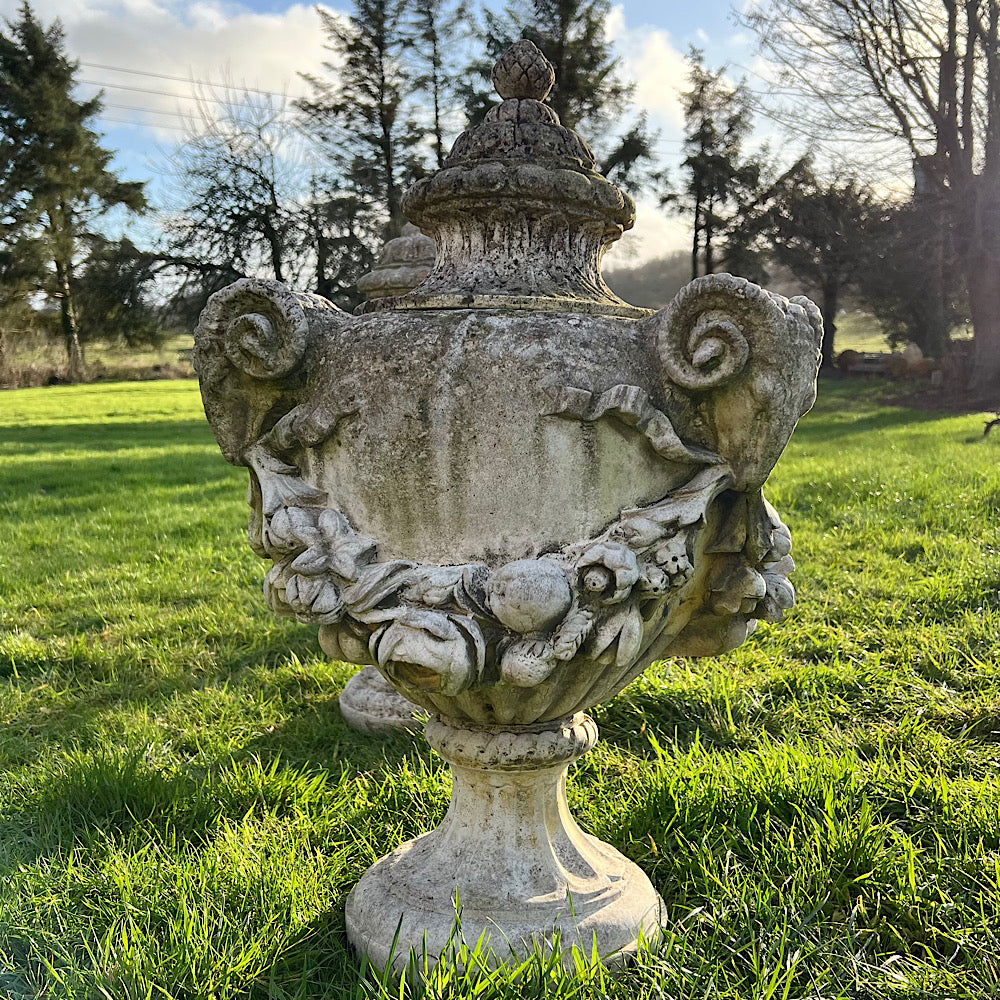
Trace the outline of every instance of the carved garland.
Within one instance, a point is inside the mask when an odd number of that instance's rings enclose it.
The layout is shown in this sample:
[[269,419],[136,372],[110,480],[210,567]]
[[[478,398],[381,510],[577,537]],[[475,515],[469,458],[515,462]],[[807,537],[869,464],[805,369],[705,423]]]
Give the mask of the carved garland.
[[[304,483],[287,457],[259,445],[249,459],[260,490],[260,550],[275,561],[263,584],[268,603],[275,612],[336,629],[337,642],[346,660],[377,663],[385,673],[415,688],[430,687],[448,696],[478,685],[498,682],[530,688],[544,681],[561,661],[570,661],[581,651],[592,659],[606,659],[620,670],[632,666],[642,650],[651,600],[661,607],[675,598],[693,574],[694,534],[703,523],[709,505],[729,486],[729,475],[724,465],[705,469],[664,502],[624,514],[600,536],[537,559],[516,560],[492,571],[485,565],[432,566],[405,560],[378,561],[376,541],[356,533],[342,513],[327,506],[325,495]],[[730,570],[712,586],[712,610],[720,614],[744,613],[776,621],[795,598],[786,576],[792,568],[788,531],[768,508],[770,548],[756,568],[740,557],[722,563]]]

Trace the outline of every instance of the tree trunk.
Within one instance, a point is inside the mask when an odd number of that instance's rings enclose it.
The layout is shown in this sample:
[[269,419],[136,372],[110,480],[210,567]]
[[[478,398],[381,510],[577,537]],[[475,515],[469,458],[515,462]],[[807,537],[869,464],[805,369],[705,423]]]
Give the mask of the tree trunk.
[[693,234],[691,260],[691,280],[696,279],[699,275],[699,247],[701,235],[701,204],[697,196],[694,205]]
[[821,309],[823,320],[823,338],[821,350],[821,367],[825,369],[832,369],[834,360],[834,346],[840,286],[838,281],[832,279],[824,282],[822,289],[822,304]]
[[67,379],[72,382],[82,382],[85,377],[85,362],[83,350],[79,340],[68,269],[66,265],[59,261],[54,261],[59,290],[61,329],[67,354]]
[[704,264],[706,276],[715,272],[714,248],[713,244],[715,219],[714,210],[714,198],[710,198],[704,213],[704,220],[703,224],[705,257]]
[[313,212],[312,218],[316,253],[316,293],[328,298],[331,290],[327,274],[328,262],[328,248],[320,217],[319,209]]
[[970,312],[974,333],[972,367],[968,388],[974,392],[991,392],[1000,401],[1000,253],[984,251],[979,254],[969,254],[963,260]]

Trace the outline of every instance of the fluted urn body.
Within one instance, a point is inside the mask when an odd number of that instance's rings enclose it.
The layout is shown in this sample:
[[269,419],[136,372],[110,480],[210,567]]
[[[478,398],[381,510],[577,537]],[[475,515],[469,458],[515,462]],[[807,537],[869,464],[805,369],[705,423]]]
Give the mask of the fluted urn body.
[[488,934],[499,958],[555,939],[620,955],[657,929],[660,900],[643,874],[616,851],[581,832],[565,808],[565,770],[597,737],[585,710],[615,694],[658,657],[722,653],[743,641],[759,619],[777,620],[792,601],[789,533],[760,491],[799,417],[813,403],[821,321],[806,299],[788,301],[728,274],[698,279],[656,314],[614,297],[599,277],[602,253],[634,220],[631,200],[597,173],[589,147],[543,104],[552,70],[529,42],[507,52],[493,76],[502,100],[483,124],[461,136],[444,168],[411,188],[403,208],[438,247],[435,266],[421,286],[406,295],[368,302],[357,317],[271,282],[247,279],[212,297],[197,331],[197,360],[207,414],[228,460],[250,467],[250,544],[273,563],[264,588],[274,610],[319,624],[321,643],[330,656],[377,667],[392,686],[432,714],[427,737],[454,768],[453,806],[442,827],[394,852],[365,875],[348,902],[348,931],[358,948],[383,963],[398,927],[399,962],[410,946],[443,947],[458,908],[466,937]]

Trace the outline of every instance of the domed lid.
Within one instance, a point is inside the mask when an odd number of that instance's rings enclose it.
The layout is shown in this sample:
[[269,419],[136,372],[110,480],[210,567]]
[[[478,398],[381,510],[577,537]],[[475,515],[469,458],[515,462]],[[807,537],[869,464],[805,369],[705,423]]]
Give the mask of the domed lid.
[[438,245],[435,267],[420,287],[407,295],[362,304],[360,313],[385,308],[494,308],[539,309],[634,317],[647,316],[649,311],[627,304],[612,293],[600,275],[603,252],[635,222],[635,202],[596,171],[594,153],[575,131],[562,126],[554,110],[542,103],[556,80],[552,65],[532,42],[523,39],[507,50],[493,69],[492,80],[502,101],[488,112],[483,123],[459,135],[442,169],[416,182],[404,196],[403,211]]
[[409,222],[404,225],[400,236],[387,242],[373,270],[360,278],[357,283],[358,290],[370,300],[390,296],[402,295],[416,287],[427,277],[433,267],[435,258],[435,245],[433,240],[422,234],[416,226]]

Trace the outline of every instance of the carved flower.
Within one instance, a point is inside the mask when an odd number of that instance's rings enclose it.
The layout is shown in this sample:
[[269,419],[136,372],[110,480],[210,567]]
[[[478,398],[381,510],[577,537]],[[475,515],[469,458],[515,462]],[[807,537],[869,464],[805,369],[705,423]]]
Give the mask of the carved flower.
[[544,559],[524,559],[514,561],[499,568],[490,579],[488,594],[489,607],[497,619],[510,629],[523,634],[541,630],[563,618],[573,602],[570,587],[561,568],[552,561]]
[[331,580],[321,577],[311,577],[293,573],[285,582],[284,601],[300,621],[311,623],[328,624],[338,621],[343,613],[344,603],[337,585]]
[[654,597],[664,595],[671,587],[671,577],[661,568],[655,564],[649,564],[643,567],[639,583],[639,587],[644,596]]
[[546,680],[555,668],[558,662],[551,643],[543,640],[519,639],[509,645],[502,656],[500,668],[500,681],[519,687],[532,687]]
[[794,570],[795,564],[787,553],[776,561],[765,563],[763,570],[763,576],[766,588],[765,595],[756,606],[755,616],[769,622],[779,622],[783,617],[785,612],[794,606],[795,596],[794,588],[787,576]]
[[616,542],[598,542],[587,549],[578,560],[576,566],[580,586],[583,591],[603,603],[616,603],[622,601],[629,593],[640,577],[636,554],[630,549]]
[[415,688],[455,695],[471,686],[479,676],[485,655],[485,641],[477,624],[470,618],[411,608],[403,608],[385,628],[375,633],[372,640],[372,647],[379,665],[387,676]]
[[685,536],[679,533],[656,548],[653,555],[657,564],[672,580],[675,585],[682,583],[690,577],[693,568],[687,553],[687,545]]

